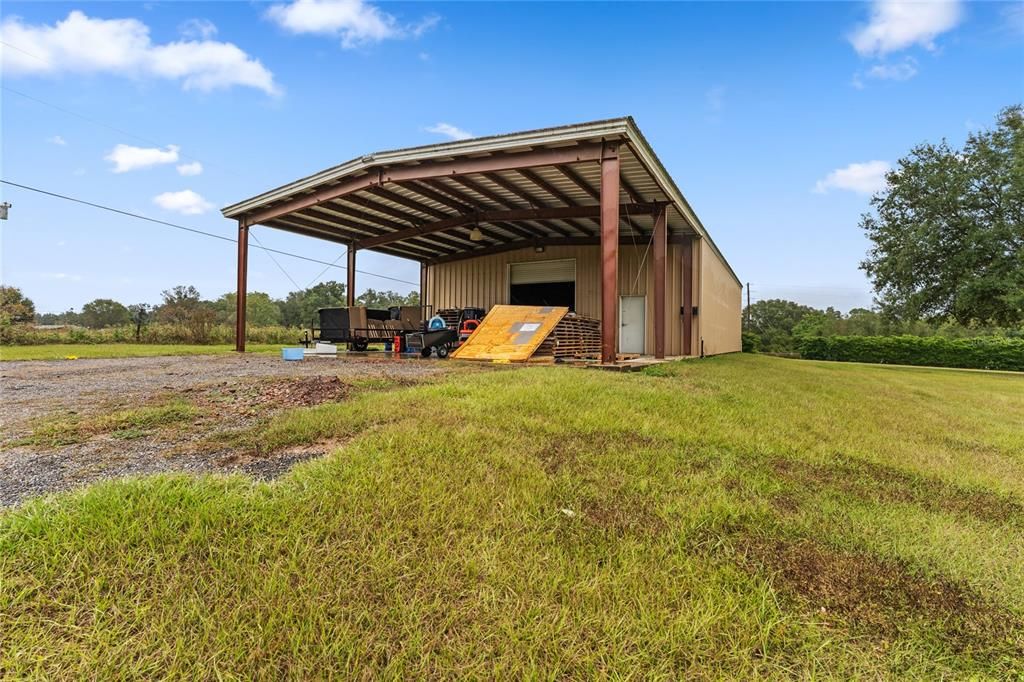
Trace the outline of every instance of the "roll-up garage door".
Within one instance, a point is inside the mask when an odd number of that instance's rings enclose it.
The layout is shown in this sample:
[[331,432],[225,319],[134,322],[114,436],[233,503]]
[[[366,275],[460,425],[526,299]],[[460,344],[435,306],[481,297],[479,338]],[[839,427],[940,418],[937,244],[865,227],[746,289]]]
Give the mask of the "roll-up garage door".
[[510,264],[510,284],[515,285],[562,282],[575,282],[576,276],[575,259],[563,259],[559,260],[534,261]]

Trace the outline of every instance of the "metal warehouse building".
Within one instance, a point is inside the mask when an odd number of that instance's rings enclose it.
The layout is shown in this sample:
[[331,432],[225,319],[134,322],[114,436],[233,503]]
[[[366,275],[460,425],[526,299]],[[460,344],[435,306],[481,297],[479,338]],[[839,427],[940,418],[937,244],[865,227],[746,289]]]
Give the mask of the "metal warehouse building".
[[741,283],[633,121],[630,117],[369,154],[224,208],[224,216],[238,221],[238,351],[245,346],[245,297],[249,227],[257,224],[347,245],[348,305],[354,305],[356,259],[360,250],[371,250],[420,262],[421,300],[435,309],[510,304],[567,306],[579,314],[601,319],[601,361],[614,362],[617,352],[660,357],[726,353],[740,350]]

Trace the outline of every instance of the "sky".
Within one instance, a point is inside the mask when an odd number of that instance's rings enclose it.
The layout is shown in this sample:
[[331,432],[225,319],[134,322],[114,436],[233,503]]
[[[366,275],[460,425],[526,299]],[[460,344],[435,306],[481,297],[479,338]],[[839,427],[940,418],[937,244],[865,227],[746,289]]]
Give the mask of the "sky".
[[[741,280],[750,283],[754,300],[779,297],[845,310],[872,305],[871,287],[858,266],[870,246],[857,224],[890,167],[916,144],[945,138],[960,146],[970,131],[990,126],[1001,108],[1024,100],[1024,4],[981,2],[597,3],[374,3],[356,0],[283,0],[279,2],[4,2],[0,30],[2,68],[0,178],[234,239],[236,229],[219,208],[363,154],[381,150],[628,115],[634,118]],[[0,223],[2,283],[20,287],[41,312],[61,312],[100,297],[129,302],[159,302],[162,289],[192,283],[209,299],[235,289],[234,244],[0,184],[0,200],[12,203],[9,220]],[[278,296],[323,279],[345,280],[343,270],[251,248],[249,289]],[[418,264],[378,254],[361,253],[356,287],[410,291],[418,286]],[[343,247],[256,226],[251,243],[344,265]]]

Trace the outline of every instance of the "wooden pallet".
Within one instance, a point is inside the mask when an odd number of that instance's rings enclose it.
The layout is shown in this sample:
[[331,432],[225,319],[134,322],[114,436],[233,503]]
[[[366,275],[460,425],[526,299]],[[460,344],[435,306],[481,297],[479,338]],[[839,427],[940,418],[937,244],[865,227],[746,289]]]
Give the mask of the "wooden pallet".
[[576,315],[566,315],[557,324],[551,334],[538,349],[535,355],[542,357],[549,356],[555,358],[576,358],[592,356],[599,356],[601,351],[601,339],[600,320]]

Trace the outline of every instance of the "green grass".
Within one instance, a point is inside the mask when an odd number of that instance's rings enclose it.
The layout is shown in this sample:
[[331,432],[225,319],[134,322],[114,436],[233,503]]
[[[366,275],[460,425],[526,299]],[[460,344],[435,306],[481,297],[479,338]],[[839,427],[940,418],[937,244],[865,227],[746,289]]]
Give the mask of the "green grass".
[[113,437],[126,440],[142,437],[157,429],[194,420],[201,413],[197,407],[179,399],[172,399],[140,407],[121,409],[112,412],[93,415],[64,414],[43,418],[35,423],[31,434],[23,440],[15,441],[14,445],[33,445],[39,447],[56,447],[82,442],[95,435],[108,434]]
[[729,356],[662,366],[645,376],[548,367],[453,376],[440,383],[358,395],[349,402],[291,411],[257,427],[249,436],[266,450],[323,439],[344,443],[332,456],[305,464],[273,484],[232,477],[162,476],[97,485],[81,492],[33,502],[0,516],[0,670],[13,677],[75,678],[494,677],[811,678],[1009,679],[1024,672],[1024,377]]
[[[110,343],[112,344],[57,344],[26,346],[0,346],[0,361],[31,360],[63,360],[71,356],[78,358],[109,358],[209,354],[216,354],[234,352],[234,345],[147,344]],[[279,352],[283,344],[247,344],[247,352]]]

